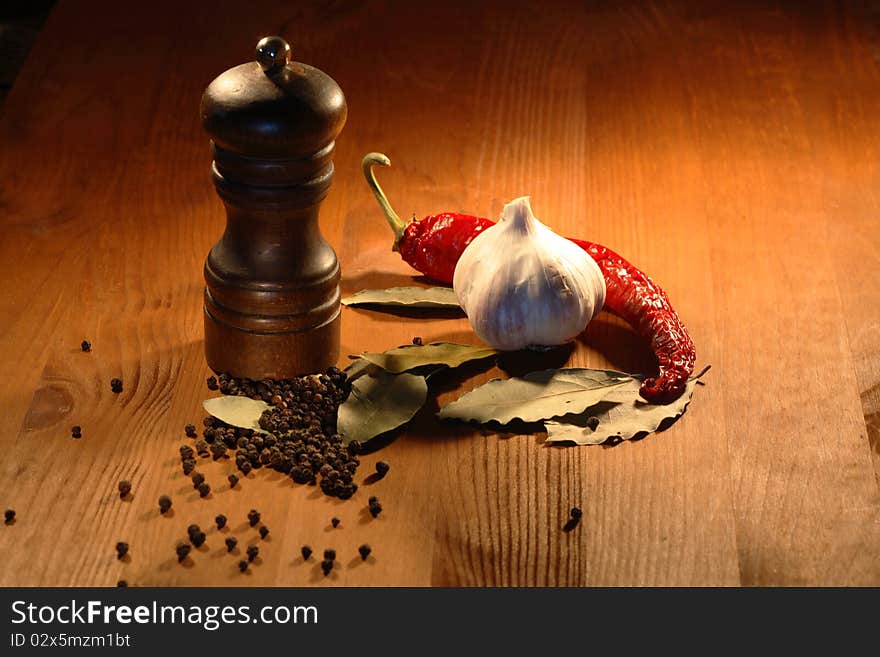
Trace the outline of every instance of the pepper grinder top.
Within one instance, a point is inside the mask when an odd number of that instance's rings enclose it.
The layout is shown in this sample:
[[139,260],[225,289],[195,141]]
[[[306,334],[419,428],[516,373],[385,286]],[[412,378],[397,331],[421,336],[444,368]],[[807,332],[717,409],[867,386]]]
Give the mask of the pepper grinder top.
[[203,126],[211,138],[213,151],[212,176],[216,191],[225,205],[227,221],[224,234],[212,248],[205,262],[205,348],[208,365],[216,371],[253,379],[286,378],[335,366],[339,348],[339,267],[335,252],[319,233],[318,210],[332,183],[334,141],[346,122],[347,108],[343,92],[333,79],[317,68],[291,60],[290,46],[280,37],[265,37],[257,44],[255,60],[224,71],[207,86],[199,106]]

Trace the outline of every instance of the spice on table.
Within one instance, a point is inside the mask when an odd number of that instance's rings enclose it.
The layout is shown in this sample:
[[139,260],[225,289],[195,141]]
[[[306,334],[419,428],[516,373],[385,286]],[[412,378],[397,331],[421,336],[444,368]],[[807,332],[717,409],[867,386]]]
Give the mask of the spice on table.
[[72,436],[74,439],[78,439],[82,437],[82,430],[80,426],[81,425],[73,425],[71,429]]
[[333,568],[334,564],[332,560],[325,560],[321,562],[321,566],[323,573],[325,577],[329,575]]
[[234,473],[230,473],[227,478],[230,486],[230,488],[235,488],[239,480],[239,477]]
[[370,496],[368,503],[368,509],[373,518],[379,517],[377,516],[382,512],[382,507],[378,500],[376,496]]
[[110,384],[112,393],[121,393],[123,390],[123,384],[121,379],[117,378],[112,378]]
[[209,484],[205,482],[201,482],[198,487],[198,491],[201,498],[207,497],[210,493],[211,489]]
[[340,523],[340,519],[338,517],[334,517],[331,519],[331,523],[334,528],[338,527]]
[[[644,273],[616,253],[601,245],[583,240],[569,239],[588,253],[600,268],[606,284],[605,307],[631,325],[639,335],[648,340],[659,364],[659,375],[645,380],[640,389],[641,396],[653,403],[667,403],[679,397],[683,392],[696,360],[695,347],[684,325],[663,290]],[[373,165],[390,166],[387,156],[371,152],[362,160],[362,169],[369,185],[380,204],[395,235],[393,249],[399,251],[404,261],[433,280],[449,284],[453,282],[455,268],[461,255],[475,237],[496,223],[488,219],[457,213],[446,212],[405,223],[392,209],[372,170]]]
[[256,509],[252,509],[248,512],[247,516],[250,526],[253,527],[260,523],[261,515]]
[[195,425],[191,424],[187,424],[185,427],[185,435],[190,438],[197,438],[197,433]]
[[192,483],[194,488],[196,489],[206,480],[203,474],[198,472],[194,472],[191,476]]
[[218,514],[215,518],[215,523],[218,530],[222,530],[226,526],[227,522],[227,517],[222,514]]
[[127,480],[121,480],[118,484],[118,489],[120,498],[125,499],[129,494],[131,492],[132,486],[131,482]]
[[247,548],[246,552],[248,560],[252,562],[256,559],[259,554],[259,548],[255,545],[251,545]]
[[128,553],[129,549],[129,543],[122,541],[116,543],[117,558],[121,559]]
[[166,495],[159,496],[158,504],[160,509],[160,513],[164,514],[171,509],[172,505],[172,501],[170,497]]
[[259,533],[261,537],[261,538],[265,540],[269,533],[269,528],[264,525],[262,525],[259,529]]
[[11,524],[15,521],[16,512],[14,509],[6,509],[4,513],[5,524]]
[[176,547],[176,552],[179,563],[180,562],[184,561],[187,557],[192,549],[190,544],[184,542],[180,542]]
[[197,531],[189,534],[189,538],[193,546],[197,548],[201,547],[206,540],[206,533],[202,531]]
[[367,559],[371,552],[371,547],[367,544],[363,544],[357,549],[363,561]]
[[91,342],[85,339],[81,342],[81,350],[84,352],[90,352],[91,348]]
[[375,466],[377,475],[381,478],[385,478],[384,477],[390,469],[390,467],[387,463],[382,461],[378,461]]
[[310,546],[304,545],[301,549],[301,553],[304,561],[308,561],[310,557],[313,552]]
[[324,551],[323,555],[325,560],[334,561],[336,558],[336,553],[335,549],[329,548]]
[[568,532],[572,531],[579,523],[583,514],[582,510],[578,507],[572,507],[570,511],[570,517],[563,528],[563,531]]
[[244,573],[248,570],[248,566],[249,564],[248,560],[241,560],[238,565],[240,572]]
[[209,376],[206,380],[207,385],[208,389],[213,391],[219,389],[217,378],[214,376]]
[[233,536],[225,538],[225,543],[227,548],[227,552],[232,552],[235,548],[237,544],[237,538]]
[[418,346],[423,346],[423,341],[421,337],[417,336],[412,338],[412,344]]
[[194,471],[196,464],[195,460],[191,458],[187,458],[182,460],[182,468],[184,475],[190,475]]
[[128,584],[126,580],[122,579],[118,581],[116,585],[119,588],[127,588]]

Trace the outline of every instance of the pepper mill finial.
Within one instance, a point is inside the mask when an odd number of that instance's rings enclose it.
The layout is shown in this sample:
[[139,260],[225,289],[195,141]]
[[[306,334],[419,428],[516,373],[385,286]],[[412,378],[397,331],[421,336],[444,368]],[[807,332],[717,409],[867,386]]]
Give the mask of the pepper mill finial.
[[281,37],[266,37],[257,44],[256,59],[223,72],[204,90],[200,110],[203,126],[210,136],[213,150],[212,175],[215,188],[226,209],[226,228],[205,261],[205,351],[208,365],[215,371],[258,380],[266,378],[280,379],[325,370],[337,362],[339,350],[340,295],[338,259],[332,247],[322,238],[318,225],[319,207],[329,190],[334,174],[333,157],[336,137],[346,121],[347,107],[343,93],[334,80],[320,70],[303,63],[290,62],[290,47]]

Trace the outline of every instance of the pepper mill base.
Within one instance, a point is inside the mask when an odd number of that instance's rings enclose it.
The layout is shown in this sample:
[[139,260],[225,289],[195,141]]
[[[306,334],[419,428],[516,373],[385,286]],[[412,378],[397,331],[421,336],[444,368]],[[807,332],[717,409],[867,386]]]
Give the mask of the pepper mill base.
[[279,333],[264,333],[239,329],[220,322],[205,308],[205,353],[208,366],[217,374],[225,372],[237,377],[245,377],[257,381],[264,379],[287,379],[306,374],[322,372],[337,364],[339,354],[341,314],[338,312],[324,324],[304,330]]

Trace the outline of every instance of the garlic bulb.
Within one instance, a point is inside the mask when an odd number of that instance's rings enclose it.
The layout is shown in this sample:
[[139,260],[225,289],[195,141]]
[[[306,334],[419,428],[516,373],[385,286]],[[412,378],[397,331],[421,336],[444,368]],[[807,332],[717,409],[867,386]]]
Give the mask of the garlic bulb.
[[504,207],[499,222],[480,233],[463,252],[454,271],[453,285],[456,296],[476,334],[487,344],[499,350],[511,350],[559,345],[572,340],[581,333],[604,304],[606,290],[604,278],[598,266],[589,254],[572,242],[556,234],[536,219],[526,196],[513,200]]

